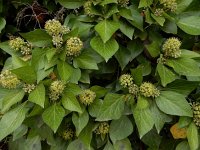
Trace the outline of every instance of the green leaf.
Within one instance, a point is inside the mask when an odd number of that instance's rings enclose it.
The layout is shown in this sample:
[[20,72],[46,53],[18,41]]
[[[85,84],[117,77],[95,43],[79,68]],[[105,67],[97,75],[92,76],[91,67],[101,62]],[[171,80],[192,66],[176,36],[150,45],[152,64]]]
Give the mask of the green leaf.
[[4,29],[6,24],[6,20],[4,18],[0,17],[0,34],[3,29]]
[[72,121],[76,129],[76,136],[79,136],[80,133],[84,128],[87,124],[89,120],[89,116],[86,110],[81,114],[73,113],[72,117]]
[[193,90],[199,86],[199,83],[194,81],[189,81],[181,79],[177,79],[179,80],[176,80],[173,82],[169,84],[168,85],[164,90],[174,91],[175,92],[179,93],[185,96],[188,96]]
[[140,0],[139,7],[138,8],[150,6],[153,2],[153,0]]
[[1,50],[2,50],[11,55],[15,54],[16,52],[12,49],[11,48],[9,45],[9,42],[8,41],[0,43],[0,46]]
[[190,76],[200,76],[200,72],[199,65],[195,60],[188,58],[181,58],[177,59],[171,59],[167,60],[167,65],[173,68],[175,71],[176,72],[181,75]]
[[36,87],[29,95],[28,100],[36,104],[37,104],[43,108],[44,108],[45,98],[45,88],[43,84],[41,82],[40,84],[36,86]]
[[165,123],[168,122],[172,121],[172,118],[168,115],[164,113],[161,111],[160,110],[156,104],[154,100],[151,104],[151,105],[150,109],[152,114],[153,114],[152,116],[154,121],[157,132],[158,132],[159,134],[162,129]]
[[11,110],[5,114],[3,116],[1,120],[0,121],[0,141],[7,136],[17,129],[22,123],[24,121],[26,113],[27,113],[27,109],[25,108],[25,104],[26,103],[22,104]]
[[133,40],[128,43],[127,47],[131,53],[131,60],[132,60],[142,53],[144,48],[142,42],[138,40]]
[[193,35],[200,35],[200,16],[190,16],[182,18],[177,22],[178,27],[188,34]]
[[67,146],[67,150],[89,150],[87,149],[86,149],[83,143],[80,139],[77,139],[69,143],[68,148]]
[[62,105],[63,105],[65,109],[72,111],[76,111],[77,112],[82,113],[82,110],[80,105],[78,101],[75,96],[71,93],[65,94],[65,92],[62,98]]
[[200,57],[200,54],[196,52],[188,50],[182,49],[181,50],[181,57],[184,58],[182,57],[189,58],[195,58]]
[[152,18],[154,18],[159,25],[162,26],[163,26],[165,22],[165,18],[160,16],[156,16],[153,14],[151,14]]
[[74,67],[72,74],[73,74],[70,78],[70,82],[73,83],[78,84],[79,79],[80,81],[81,75],[81,71],[78,67],[77,69],[75,68]]
[[103,150],[115,150],[113,146],[110,142],[111,141],[108,141]]
[[103,0],[101,3],[101,5],[104,5],[112,3],[117,3],[117,0]]
[[187,141],[183,141],[181,142],[176,146],[176,150],[190,150],[190,149],[189,145]]
[[95,30],[97,31],[101,38],[104,43],[106,43],[111,37],[115,32],[116,31],[118,30],[120,26],[119,23],[111,20],[104,20],[100,22],[95,26]]
[[176,23],[172,21],[166,20],[163,27],[161,27],[164,32],[168,33],[177,34],[177,27]]
[[61,81],[62,80],[65,82],[67,82],[70,77],[72,76],[73,70],[72,66],[71,66],[67,63],[63,61],[59,61],[57,65],[58,72],[60,77],[61,77]]
[[96,62],[92,56],[86,53],[82,53],[81,55],[73,59],[73,63],[75,68],[87,69],[91,69],[98,70],[98,67]]
[[134,28],[126,23],[127,22],[120,21],[120,28],[121,32],[127,36],[128,38],[132,40],[134,32]]
[[21,36],[32,44],[33,46],[42,47],[46,46],[50,44],[52,40],[51,36],[46,33],[47,32],[41,29],[36,29],[36,30],[26,33],[20,33]]
[[141,85],[143,80],[143,67],[142,66],[138,66],[138,67],[134,69],[129,69],[131,70],[131,74],[133,77],[134,81],[137,85]]
[[111,124],[110,125],[109,134],[112,141],[114,143],[119,140],[121,140],[129,136],[133,131],[133,126],[131,122],[127,116],[122,116],[120,119],[116,120],[112,120]]
[[104,44],[100,37],[95,37],[91,40],[90,44],[93,49],[103,57],[106,61],[106,62],[116,53],[119,48],[119,46],[116,40],[112,38],[110,40],[105,43]]
[[3,112],[7,112],[5,111],[9,110],[10,107],[19,102],[22,100],[25,94],[26,93],[22,90],[17,90],[13,92],[9,92],[2,100],[2,107],[1,111]]
[[158,73],[161,79],[161,82],[164,87],[169,83],[173,82],[176,78],[176,75],[169,69],[162,64],[160,63],[158,63],[157,68]]
[[139,134],[140,138],[141,138],[148,132],[153,128],[154,122],[150,109],[148,107],[145,109],[137,109],[137,107],[132,109],[133,113],[133,114],[135,121]]
[[189,145],[191,150],[198,150],[199,146],[200,146],[199,142],[200,142],[199,140],[198,129],[196,125],[195,126],[194,122],[191,122],[187,130],[187,137]]
[[99,111],[99,113],[96,119],[96,121],[105,121],[115,119],[119,119],[121,116],[124,110],[124,102],[123,97],[122,95],[109,93],[109,94],[106,95],[104,99],[103,103]]
[[78,8],[83,5],[84,1],[82,0],[57,0],[60,4],[66,8],[70,9],[74,9]]
[[96,98],[100,98],[106,95],[106,93],[110,90],[100,86],[95,85],[97,86],[92,86],[90,89],[96,93]]
[[182,12],[187,8],[188,8],[193,1],[194,0],[178,0],[177,2],[178,6],[177,4],[177,8],[176,12],[178,13]]
[[158,41],[153,41],[151,44],[147,45],[145,45],[145,46],[152,57],[156,57],[159,56],[160,52],[160,45]]
[[89,114],[93,117],[97,117],[99,113],[101,107],[103,103],[103,100],[97,99],[92,103],[93,104],[89,106]]
[[191,117],[193,116],[191,107],[183,95],[170,91],[161,91],[160,96],[155,99],[156,101],[156,103],[160,110],[167,114],[179,116],[187,116]]
[[34,70],[31,66],[24,66],[26,67],[21,67],[17,69],[12,70],[13,73],[16,74],[19,79],[21,79],[27,83],[33,83],[35,82],[37,78],[36,74]]
[[125,138],[125,139],[118,141],[114,144],[114,149],[117,150],[132,150],[131,144],[128,138]]
[[27,126],[22,124],[21,126],[16,129],[13,133],[13,141],[14,141],[20,138],[26,134],[28,130],[28,127]]
[[65,116],[65,110],[60,105],[56,104],[53,105],[44,110],[43,114],[42,115],[43,120],[54,132],[55,134],[62,121],[64,116]]

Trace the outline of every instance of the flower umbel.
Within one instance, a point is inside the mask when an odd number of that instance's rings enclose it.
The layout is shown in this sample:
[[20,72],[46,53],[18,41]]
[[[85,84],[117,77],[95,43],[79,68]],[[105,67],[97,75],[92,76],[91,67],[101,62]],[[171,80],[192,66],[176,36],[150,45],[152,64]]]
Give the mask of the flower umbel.
[[127,7],[128,3],[129,5],[129,0],[118,0],[118,4],[122,7]]
[[175,12],[177,9],[177,4],[176,0],[160,0],[160,2],[164,7],[164,8],[173,12]]
[[162,50],[163,48],[164,55],[165,57],[169,57],[178,58],[181,56],[181,49],[180,51],[181,41],[177,38],[174,37],[167,39],[163,45]]
[[0,85],[5,88],[10,89],[15,89],[20,82],[20,81],[15,74],[14,75],[11,71],[7,70],[4,70],[0,75]]
[[75,56],[75,57],[79,55],[81,52],[82,47],[83,49],[83,42],[77,37],[71,37],[71,38],[67,40],[66,45],[67,50],[66,55],[69,56]]
[[139,88],[140,94],[141,94],[146,97],[158,97],[160,95],[160,91],[151,83],[147,82],[145,82],[141,84],[140,89]]
[[53,101],[54,101],[58,100],[60,96],[63,92],[65,87],[65,85],[62,81],[56,80],[58,81],[53,81],[50,86],[49,91],[50,91],[49,96],[49,98]]
[[96,134],[101,134],[105,135],[105,134],[109,133],[109,129],[110,127],[108,123],[109,122],[101,122],[95,131]]
[[67,128],[67,129],[63,131],[62,136],[63,139],[66,140],[71,140],[74,136],[74,132],[71,128]]
[[35,88],[36,86],[33,84],[24,84],[23,87],[24,92],[28,93],[32,92]]
[[86,1],[83,6],[85,14],[91,16],[92,17],[93,16],[92,11],[93,4],[92,1]]
[[136,84],[132,84],[131,86],[130,84],[128,91],[129,89],[129,93],[135,96],[137,96],[139,92],[139,88]]
[[200,127],[200,103],[198,102],[196,103],[195,103],[192,105],[193,109],[193,120],[197,127]]
[[133,84],[133,79],[131,75],[127,74],[122,74],[124,75],[121,75],[119,79],[120,85],[124,87],[125,88],[127,88]]
[[79,98],[80,102],[84,104],[85,105],[91,105],[89,104],[93,103],[94,99],[95,101],[96,96],[95,92],[92,91],[88,89],[84,90],[83,90],[81,94],[79,94]]

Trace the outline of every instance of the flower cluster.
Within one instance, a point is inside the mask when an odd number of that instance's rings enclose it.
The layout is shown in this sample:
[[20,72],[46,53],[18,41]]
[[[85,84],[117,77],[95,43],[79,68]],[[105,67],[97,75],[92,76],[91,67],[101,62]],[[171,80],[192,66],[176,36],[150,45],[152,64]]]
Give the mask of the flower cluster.
[[177,9],[177,4],[176,0],[160,0],[160,2],[163,6],[164,8],[173,12],[175,12]]
[[61,135],[64,140],[71,140],[74,136],[74,131],[70,128],[68,128],[62,132],[62,135]]
[[142,83],[139,89],[141,95],[145,96],[146,97],[158,97],[160,95],[160,91],[151,83],[147,82],[143,82],[145,83]]
[[200,103],[194,103],[193,106],[193,120],[197,127],[200,127]]
[[164,12],[165,11],[161,8],[157,8],[157,10],[156,8],[154,14],[157,16],[162,16]]
[[101,122],[98,126],[96,130],[95,131],[96,134],[99,134],[104,135],[108,133],[109,133],[109,129],[110,127],[108,123],[106,122]]
[[24,92],[29,93],[30,93],[34,90],[36,86],[33,84],[24,84],[23,87]]
[[130,85],[128,89],[130,94],[135,95],[135,96],[138,95],[139,91],[139,87],[135,84],[131,84],[133,85]]
[[68,56],[75,56],[75,57],[79,55],[81,52],[82,47],[83,49],[83,42],[77,37],[72,37],[68,39],[66,43],[66,51],[67,49],[66,54]]
[[93,4],[92,1],[86,1],[83,6],[85,14],[91,16],[92,17],[93,16],[92,11]]
[[133,84],[133,79],[131,75],[129,74],[124,74],[122,75],[121,75],[119,79],[120,85],[124,87],[125,88],[127,88]]
[[129,5],[129,0],[118,0],[118,4],[122,7],[127,7],[128,3]]
[[49,20],[45,23],[45,27],[44,27],[47,33],[52,36],[52,40],[53,44],[57,47],[61,47],[63,42],[63,40],[62,36],[70,31],[69,28],[61,24],[58,20],[52,19],[53,20]]
[[163,48],[164,55],[165,57],[169,57],[178,58],[181,56],[181,49],[180,51],[181,42],[180,40],[174,37],[167,39],[163,45],[162,50]]
[[31,51],[32,47],[30,43],[24,41],[21,37],[16,37],[18,38],[14,38],[9,41],[9,46],[16,51],[20,51],[22,54],[23,55],[30,55],[31,53]]
[[19,85],[20,81],[15,74],[14,75],[11,71],[7,70],[4,70],[0,75],[0,85],[5,88],[10,89],[14,89],[18,86],[16,85]]
[[65,87],[65,85],[62,81],[56,80],[58,81],[53,81],[50,86],[49,90],[50,92],[49,96],[50,100],[54,101],[58,100],[60,96],[63,92]]
[[96,96],[95,92],[92,91],[88,89],[84,90],[83,90],[81,94],[79,94],[79,98],[80,102],[84,104],[85,105],[91,105],[89,104],[93,103],[94,99],[95,101]]

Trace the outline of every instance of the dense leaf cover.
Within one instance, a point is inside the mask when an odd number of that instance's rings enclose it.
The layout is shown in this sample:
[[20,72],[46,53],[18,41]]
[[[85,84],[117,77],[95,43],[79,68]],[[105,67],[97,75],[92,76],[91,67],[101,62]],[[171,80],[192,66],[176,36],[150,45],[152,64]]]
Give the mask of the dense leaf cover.
[[45,0],[33,1],[29,0],[11,1],[1,0],[0,5],[0,29],[1,33],[0,52],[0,133],[1,143],[7,144],[7,149],[14,150],[32,150],[119,150],[198,150],[200,146],[200,92],[199,88],[200,82],[200,0],[54,0]]

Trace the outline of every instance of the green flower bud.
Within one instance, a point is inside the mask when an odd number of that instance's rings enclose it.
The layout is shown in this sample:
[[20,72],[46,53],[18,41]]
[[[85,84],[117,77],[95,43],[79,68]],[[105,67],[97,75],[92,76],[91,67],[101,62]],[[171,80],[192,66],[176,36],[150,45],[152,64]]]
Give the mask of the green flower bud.
[[193,120],[197,127],[200,127],[200,103],[198,102],[196,103],[195,103],[192,105],[193,109]]
[[169,10],[173,12],[175,12],[177,9],[177,4],[176,0],[160,0],[160,2],[164,7],[164,8]]
[[92,11],[93,4],[92,1],[86,1],[83,6],[85,14],[91,16],[92,17],[93,16]]
[[129,5],[129,0],[118,0],[118,4],[122,7],[127,7],[128,3]]
[[83,90],[81,94],[79,94],[79,98],[80,102],[84,104],[85,105],[91,105],[89,104],[93,103],[94,99],[95,101],[96,96],[95,92],[92,91],[88,89],[84,90]]
[[62,25],[58,20],[52,19],[53,20],[49,20],[45,23],[45,27],[44,27],[46,31],[49,35],[53,36],[61,34],[61,35],[64,34],[68,33],[70,31],[68,27],[67,29],[67,27]]
[[32,52],[32,48],[31,44],[30,44],[27,42],[25,42],[25,45],[21,47],[21,53],[24,55],[30,55]]
[[54,39],[52,39],[53,45],[55,45],[57,47],[61,47],[63,43],[63,39],[61,35],[56,35],[51,37]]
[[58,81],[53,81],[50,86],[49,91],[50,91],[49,98],[53,101],[54,101],[58,100],[60,96],[63,92],[65,88],[65,84],[61,81],[56,80]]
[[130,85],[128,89],[129,89],[129,93],[135,96],[137,96],[139,92],[139,87],[135,84],[131,84],[133,85]]
[[108,123],[106,122],[101,122],[95,131],[96,134],[101,134],[105,135],[105,134],[109,133],[109,129],[110,127]]
[[32,92],[35,88],[36,86],[33,84],[24,84],[23,87],[24,92],[28,93]]
[[151,83],[147,82],[143,82],[145,83],[142,83],[139,90],[140,90],[140,94],[146,97],[158,97],[160,94],[159,90]]
[[7,70],[4,70],[0,75],[0,85],[5,88],[10,89],[15,89],[20,82],[20,81],[15,74],[14,75],[11,71]]
[[71,128],[67,128],[67,129],[63,131],[62,136],[63,139],[66,140],[71,140],[74,136],[74,132]]
[[162,47],[164,54],[165,57],[170,57],[177,58],[181,56],[181,52],[180,48],[181,44],[181,41],[174,37],[167,39],[163,45],[163,49]]
[[71,38],[67,40],[66,45],[67,50],[66,55],[69,56],[75,56],[75,57],[79,55],[81,52],[82,47],[83,49],[83,42],[77,37],[71,37]]
[[127,88],[133,84],[133,79],[131,75],[127,74],[122,74],[124,75],[121,75],[119,79],[120,85],[124,87],[125,88]]
[[157,8],[154,13],[156,17],[157,16],[162,16],[164,12],[165,11],[161,8]]

